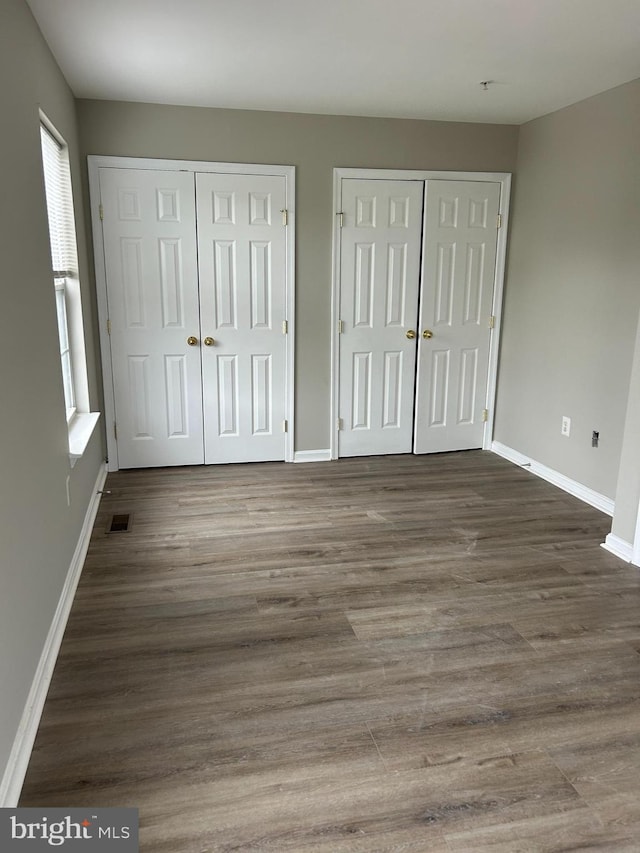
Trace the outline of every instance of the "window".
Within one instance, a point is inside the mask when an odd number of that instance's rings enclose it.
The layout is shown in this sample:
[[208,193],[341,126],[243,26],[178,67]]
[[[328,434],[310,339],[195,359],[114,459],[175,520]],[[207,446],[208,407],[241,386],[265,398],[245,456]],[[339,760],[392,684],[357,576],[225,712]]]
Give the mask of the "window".
[[68,299],[68,282],[78,278],[77,267],[77,256],[70,173],[66,148],[45,125],[41,124],[41,139],[50,240],[57,313],[65,404],[68,424],[76,413],[76,397],[69,328],[67,303]]
[[45,189],[58,329],[63,391],[69,435],[70,454],[73,459],[82,455],[99,415],[89,413],[87,375],[82,318],[73,199],[67,145],[43,116],[40,127]]
[[66,304],[66,278],[54,278],[55,284],[57,317],[60,347],[60,354],[62,367],[63,383],[67,419],[68,423],[76,413],[75,394],[72,365]]

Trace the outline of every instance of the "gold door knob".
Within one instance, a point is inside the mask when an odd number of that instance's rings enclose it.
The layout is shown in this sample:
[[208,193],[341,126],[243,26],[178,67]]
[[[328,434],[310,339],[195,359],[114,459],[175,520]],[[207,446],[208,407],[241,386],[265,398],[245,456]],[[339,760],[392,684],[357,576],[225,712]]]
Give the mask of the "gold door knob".
[[209,347],[214,345],[215,341],[213,337],[209,336],[205,337],[203,341],[204,345]]
[[189,336],[187,339],[187,344],[190,346],[196,346],[198,343],[198,338],[194,336]]
[[433,337],[433,333],[430,329],[425,329],[422,334],[423,339],[430,339]]
[[416,337],[416,332],[413,330],[408,330],[406,333],[406,337],[411,340],[415,339]]

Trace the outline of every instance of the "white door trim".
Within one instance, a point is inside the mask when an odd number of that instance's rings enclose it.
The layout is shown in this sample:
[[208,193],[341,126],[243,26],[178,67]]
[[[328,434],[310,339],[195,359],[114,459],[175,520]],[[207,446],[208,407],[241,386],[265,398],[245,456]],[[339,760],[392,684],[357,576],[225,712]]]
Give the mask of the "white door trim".
[[632,564],[640,568],[640,501],[639,503],[635,531],[634,535],[633,548],[631,560]]
[[381,180],[414,180],[418,181],[439,180],[477,181],[497,183],[501,185],[499,210],[501,217],[501,225],[497,237],[496,264],[492,313],[495,318],[495,324],[490,344],[486,407],[489,413],[484,432],[483,449],[490,449],[492,444],[495,412],[495,403],[503,298],[511,183],[511,173],[373,169],[333,168],[333,227],[331,323],[331,355],[330,450],[332,459],[338,459],[339,368],[339,347],[340,267],[341,238],[340,221],[342,180],[347,178]]
[[295,424],[294,420],[295,306],[295,166],[230,163],[90,155],[88,160],[89,188],[94,252],[100,347],[103,376],[108,463],[108,471],[119,471],[117,444],[114,431],[115,415],[115,404],[109,335],[107,331],[108,312],[107,289],[103,236],[99,211],[101,202],[99,178],[99,170],[103,168],[165,170],[169,171],[212,172],[231,174],[284,176],[286,183],[287,231],[286,236],[286,275],[287,279],[286,298],[288,329],[286,337],[286,366],[285,393],[288,428],[285,438],[285,461],[294,462],[294,446]]

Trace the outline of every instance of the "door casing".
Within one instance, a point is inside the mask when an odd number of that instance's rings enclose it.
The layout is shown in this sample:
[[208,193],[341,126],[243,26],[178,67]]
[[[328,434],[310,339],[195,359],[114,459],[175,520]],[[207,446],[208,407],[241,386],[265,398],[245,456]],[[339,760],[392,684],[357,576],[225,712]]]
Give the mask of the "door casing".
[[442,180],[500,183],[500,206],[501,226],[498,230],[492,311],[495,321],[490,344],[486,404],[488,415],[484,428],[483,449],[490,449],[493,436],[496,387],[505,269],[511,181],[511,173],[376,169],[334,168],[333,203],[332,295],[331,308],[331,380],[332,384],[331,401],[330,459],[337,459],[339,454],[339,359],[340,333],[338,328],[340,317],[340,248],[341,233],[340,212],[342,208],[342,179],[391,180],[415,180],[419,181]]
[[113,427],[115,420],[115,403],[108,321],[107,285],[103,235],[100,216],[100,191],[99,174],[101,168],[203,172],[230,174],[284,176],[286,183],[286,214],[287,218],[286,241],[286,308],[287,314],[285,395],[287,418],[287,431],[285,435],[285,461],[293,462],[295,429],[294,416],[295,297],[295,167],[291,166],[160,159],[89,155],[88,160],[89,185],[95,267],[100,346],[103,378],[107,451],[107,466],[109,471],[119,471],[117,442]]

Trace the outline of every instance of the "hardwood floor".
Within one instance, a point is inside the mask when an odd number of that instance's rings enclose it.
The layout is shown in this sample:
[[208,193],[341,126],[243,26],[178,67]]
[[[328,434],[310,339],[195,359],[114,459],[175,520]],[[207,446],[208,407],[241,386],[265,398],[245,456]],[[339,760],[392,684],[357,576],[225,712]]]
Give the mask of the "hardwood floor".
[[[71,615],[24,787],[21,806],[132,806],[140,808],[141,851],[185,853],[212,851],[419,851],[446,852],[640,851],[640,572],[600,549],[611,519],[491,453],[475,452],[420,457],[364,458],[308,465],[268,464],[131,471],[110,475]],[[132,513],[130,532],[105,533],[112,513]]]

